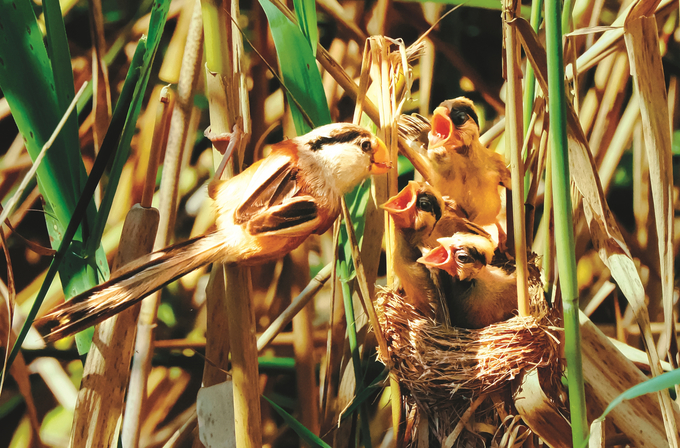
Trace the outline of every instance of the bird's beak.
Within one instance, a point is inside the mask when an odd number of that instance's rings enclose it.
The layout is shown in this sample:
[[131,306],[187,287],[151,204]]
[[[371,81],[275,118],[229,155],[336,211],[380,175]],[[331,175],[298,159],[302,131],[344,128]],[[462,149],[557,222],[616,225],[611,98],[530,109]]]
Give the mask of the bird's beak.
[[449,115],[449,110],[445,107],[440,106],[435,109],[431,121],[431,130],[429,134],[429,149],[433,149],[445,145],[453,133],[454,127]]
[[374,175],[386,173],[390,169],[392,168],[392,164],[390,160],[389,153],[385,145],[381,139],[376,138],[377,141],[376,146],[371,157],[371,161],[372,163],[369,172]]
[[388,212],[393,219],[397,227],[402,228],[410,228],[414,226],[416,214],[416,210],[415,206],[416,202],[418,188],[418,184],[411,180],[408,185],[399,193],[391,198],[380,207]]
[[444,270],[454,277],[458,276],[456,265],[453,259],[452,253],[450,249],[440,245],[429,252],[424,256],[418,259],[417,262],[423,264],[429,268],[435,268]]

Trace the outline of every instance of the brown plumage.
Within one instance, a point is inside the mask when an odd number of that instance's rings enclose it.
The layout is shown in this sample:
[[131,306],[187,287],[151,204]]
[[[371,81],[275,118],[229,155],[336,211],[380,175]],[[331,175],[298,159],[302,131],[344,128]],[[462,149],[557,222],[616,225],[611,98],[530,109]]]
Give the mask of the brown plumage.
[[38,322],[53,328],[49,338],[56,339],[72,334],[101,321],[123,310],[174,280],[200,267],[214,262],[252,265],[279,258],[298,246],[311,234],[321,234],[329,228],[340,212],[340,198],[369,175],[385,173],[390,167],[388,153],[383,142],[361,127],[345,123],[322,126],[304,135],[276,144],[271,154],[228,181],[212,182],[208,192],[215,202],[216,229],[211,232],[146,256],[124,270],[116,277],[101,285],[79,295],[52,310]]

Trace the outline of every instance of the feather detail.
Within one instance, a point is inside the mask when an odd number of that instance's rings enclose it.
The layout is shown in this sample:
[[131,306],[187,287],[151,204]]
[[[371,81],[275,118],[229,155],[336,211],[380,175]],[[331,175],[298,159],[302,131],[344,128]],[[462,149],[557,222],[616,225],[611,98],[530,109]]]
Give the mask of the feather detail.
[[104,320],[128,308],[164,286],[189,272],[218,260],[228,261],[230,251],[217,241],[217,234],[209,234],[180,243],[161,251],[155,252],[144,258],[146,263],[134,262],[131,268],[124,267],[121,274],[100,285],[77,296],[53,309],[46,315],[35,323],[39,326],[44,326],[53,329],[46,339],[55,340],[76,333]]

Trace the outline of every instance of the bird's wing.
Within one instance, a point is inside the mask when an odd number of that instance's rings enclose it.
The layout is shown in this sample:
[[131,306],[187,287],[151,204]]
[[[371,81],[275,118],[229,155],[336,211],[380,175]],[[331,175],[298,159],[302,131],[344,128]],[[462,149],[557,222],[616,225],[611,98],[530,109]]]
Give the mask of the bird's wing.
[[398,125],[398,131],[400,136],[403,137],[410,147],[422,154],[426,151],[428,140],[428,134],[431,127],[429,121],[424,117],[418,114],[407,115],[403,114],[399,116]]
[[235,224],[244,224],[270,208],[281,204],[297,194],[300,190],[297,180],[298,171],[293,157],[288,154],[280,152],[275,152],[263,159],[250,179],[240,204],[235,211],[234,220]]
[[496,156],[492,159],[494,165],[494,169],[499,173],[500,177],[500,184],[508,189],[512,189],[511,174],[503,159],[499,154],[495,153]]
[[268,208],[260,213],[248,222],[247,228],[249,233],[253,235],[262,234],[273,232],[277,235],[289,237],[302,236],[306,236],[316,231],[322,222],[322,218],[319,214],[315,198],[308,195],[303,195],[285,199],[279,204]]

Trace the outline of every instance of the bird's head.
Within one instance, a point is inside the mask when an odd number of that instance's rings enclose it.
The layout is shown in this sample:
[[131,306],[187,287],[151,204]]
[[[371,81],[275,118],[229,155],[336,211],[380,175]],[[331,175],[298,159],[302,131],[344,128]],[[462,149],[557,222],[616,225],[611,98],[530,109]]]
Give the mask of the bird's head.
[[297,153],[301,166],[312,171],[320,172],[319,180],[340,194],[348,193],[367,176],[385,173],[392,167],[388,151],[384,143],[377,137],[362,127],[348,123],[336,123],[319,127],[304,135],[295,138],[290,141],[297,146]]
[[459,152],[464,152],[475,140],[479,138],[479,126],[478,117],[473,104],[470,100],[464,97],[459,97],[454,99],[442,102],[434,111],[431,121],[431,129],[429,135],[429,149],[434,150],[442,147],[451,148]]
[[492,258],[494,249],[492,243],[487,237],[468,233],[459,232],[450,237],[438,239],[440,246],[432,250],[417,261],[431,268],[435,268],[444,270],[449,273],[452,277],[463,281],[475,278],[480,270],[490,263]]
[[442,215],[443,201],[439,195],[427,184],[422,185],[414,181],[410,181],[406,187],[399,193],[391,198],[384,204],[381,207],[388,212],[393,219],[397,227],[401,229],[411,229],[417,231],[429,230],[430,233]]

